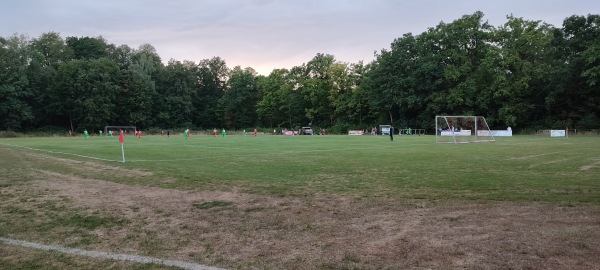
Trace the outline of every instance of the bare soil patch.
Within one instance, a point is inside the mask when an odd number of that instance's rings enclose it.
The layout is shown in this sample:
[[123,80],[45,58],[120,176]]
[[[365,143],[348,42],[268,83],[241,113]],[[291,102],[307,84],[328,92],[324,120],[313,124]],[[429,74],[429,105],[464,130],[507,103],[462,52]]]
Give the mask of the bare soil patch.
[[585,171],[596,167],[600,167],[600,159],[594,159],[595,162],[591,163],[593,164],[581,166],[580,170],[583,171]]
[[[39,170],[32,184],[28,186],[42,200],[55,201],[60,198],[72,207],[80,207],[90,214],[119,218],[128,221],[119,226],[100,227],[93,230],[98,240],[79,248],[154,256],[162,258],[184,260],[233,269],[500,269],[600,269],[600,207],[593,205],[581,205],[574,207],[563,207],[552,204],[534,203],[521,204],[504,202],[432,201],[410,201],[392,198],[369,198],[346,195],[317,194],[301,197],[272,197],[236,192],[220,192],[196,190],[187,191],[141,186],[133,186]],[[230,204],[200,210],[194,204],[224,200]],[[68,245],[76,243],[77,235],[66,231],[61,244]],[[28,204],[15,199],[13,203]]]

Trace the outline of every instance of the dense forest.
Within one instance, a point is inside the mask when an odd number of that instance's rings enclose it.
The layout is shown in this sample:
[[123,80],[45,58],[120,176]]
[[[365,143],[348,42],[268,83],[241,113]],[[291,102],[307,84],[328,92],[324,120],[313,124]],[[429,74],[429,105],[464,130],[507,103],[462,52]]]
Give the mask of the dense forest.
[[197,62],[170,60],[165,64],[151,44],[145,44],[136,49],[123,45],[110,44],[102,37],[61,37],[59,33],[47,32],[36,38],[16,34],[9,37],[0,37],[0,130],[31,132],[47,130],[98,130],[107,125],[135,125],[138,129],[171,128],[211,129],[296,128],[307,124],[337,132],[391,123],[400,127],[424,128],[433,131],[435,115],[483,115],[492,128],[511,127],[516,130],[555,128],[600,129],[600,15],[568,16],[560,28],[542,22],[509,16],[501,26],[491,26],[480,11],[448,23],[443,22],[418,35],[407,33],[392,41],[390,48],[375,53],[375,59],[370,63],[346,63],[336,60],[334,55],[319,53],[307,62],[289,69],[275,69],[267,76],[259,75],[250,67],[228,67],[223,59],[216,57]]

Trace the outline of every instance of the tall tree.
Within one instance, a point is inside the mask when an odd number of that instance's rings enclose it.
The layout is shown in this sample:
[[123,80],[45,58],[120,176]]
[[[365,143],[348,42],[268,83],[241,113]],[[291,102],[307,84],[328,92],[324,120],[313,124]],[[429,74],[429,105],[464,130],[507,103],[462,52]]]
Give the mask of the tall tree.
[[486,79],[494,78],[493,97],[498,105],[498,119],[510,126],[517,127],[531,124],[545,115],[545,100],[551,72],[551,53],[550,43],[552,39],[552,27],[540,21],[529,21],[508,15],[508,21],[495,32],[496,40],[499,49],[496,53],[495,65],[486,69],[492,70],[486,74]]
[[39,127],[48,125],[55,126],[59,124],[59,120],[52,117],[54,115],[49,106],[48,100],[50,100],[50,86],[60,66],[69,61],[73,57],[72,52],[58,33],[55,32],[43,33],[39,38],[33,39],[30,43],[29,47],[31,58],[28,67],[29,88],[32,94],[28,102],[34,109],[35,125]]
[[261,76],[257,78],[257,86],[260,98],[257,103],[256,109],[259,122],[263,126],[273,127],[275,123],[279,123],[283,122],[281,115],[279,111],[280,104],[277,93],[278,89],[285,84],[285,75],[288,71],[285,69],[275,69],[267,77]]
[[114,61],[104,58],[105,59],[81,60],[73,60],[60,66],[56,78],[51,87],[53,108],[59,116],[67,116],[69,126],[75,130],[89,129],[94,130],[113,123],[119,111],[115,105],[116,101],[117,92],[119,88],[119,67]]
[[163,68],[156,50],[150,44],[143,44],[140,48],[128,57],[131,61],[126,70],[121,71],[124,75],[118,103],[121,109],[121,115],[120,120],[123,124],[134,125],[140,128],[145,128],[153,125],[153,113],[154,102],[158,99],[156,89],[155,80],[159,75],[159,71]]
[[109,56],[109,46],[104,38],[100,36],[101,37],[67,37],[66,42],[68,46],[72,51],[75,59],[97,59]]
[[546,102],[551,115],[551,124],[555,127],[571,126],[577,128],[596,128],[600,123],[600,91],[598,85],[600,78],[600,35],[600,15],[590,15],[586,16],[572,16],[565,19],[561,31],[555,32],[555,39],[553,43],[558,61],[553,65],[556,70],[552,77],[554,86],[549,94]]
[[222,126],[222,116],[223,111],[218,111],[218,103],[226,88],[230,72],[224,60],[218,57],[215,57],[211,59],[206,59],[199,62],[197,72],[197,80],[198,84],[193,95],[193,104],[195,109],[193,117],[193,122],[197,127],[212,128]]
[[375,105],[388,115],[388,121],[397,122],[393,119],[400,119],[399,124],[417,124],[422,127],[430,127],[434,124],[430,121],[437,114],[486,114],[491,101],[477,98],[483,93],[488,91],[487,82],[479,76],[481,65],[490,53],[490,33],[495,29],[483,20],[483,13],[477,12],[449,23],[442,23],[415,37],[409,33],[393,41],[390,51],[384,50],[378,55],[376,60],[370,67],[370,71],[365,82],[369,92],[375,99]]
[[331,125],[333,121],[334,110],[329,101],[329,96],[330,92],[334,87],[332,77],[332,68],[335,62],[335,57],[332,55],[319,53],[305,65],[305,76],[301,82],[300,90],[308,105],[305,109],[306,118],[308,118],[310,122],[316,125],[325,126]]
[[438,103],[441,109],[449,114],[466,115],[480,115],[488,113],[487,106],[489,101],[478,99],[479,94],[487,91],[487,82],[478,80],[482,77],[477,76],[482,63],[489,52],[490,47],[489,42],[491,32],[495,29],[483,20],[483,12],[476,12],[471,15],[466,15],[448,24],[441,23],[435,28],[434,32],[440,40],[434,52],[438,54],[441,64],[444,69],[444,82],[435,94],[434,102]]
[[[367,125],[370,117],[369,108],[369,103],[367,95],[363,88],[363,77],[366,69],[362,62],[358,62],[360,63],[347,65],[337,64],[334,70],[334,87],[330,93],[330,100],[335,110],[336,120],[336,124],[342,125],[346,127],[363,128]],[[340,132],[345,132],[345,130],[340,130]]]
[[392,44],[390,50],[383,50],[375,56],[377,60],[371,64],[364,84],[371,98],[372,108],[378,111],[380,116],[377,120],[387,123],[394,122],[409,117],[408,112],[419,110],[417,102],[420,100],[417,96],[417,88],[415,84],[418,78],[415,78],[416,63],[415,59],[419,58],[419,54],[416,37],[409,33],[400,38],[396,39]]
[[121,70],[127,70],[134,60],[133,59],[135,53],[137,52],[133,49],[127,45],[123,45],[117,46],[113,44],[109,44],[107,48],[107,53],[109,58],[116,62],[119,66]]
[[26,101],[32,94],[28,87],[27,68],[27,64],[29,59],[27,51],[28,41],[25,36],[17,36],[15,35],[7,39],[0,37],[0,129],[17,130],[24,128],[26,124],[33,120],[33,114],[31,106]]
[[228,87],[219,101],[219,111],[222,112],[223,120],[226,127],[231,128],[235,128],[254,127],[257,121],[256,106],[258,99],[258,92],[256,78],[256,72],[250,68],[242,69],[237,65],[232,71],[228,83]]
[[192,62],[186,61],[182,62],[173,60],[170,60],[167,66],[162,70],[160,79],[157,83],[156,89],[159,98],[156,102],[157,125],[168,128],[180,128],[191,127],[194,111],[192,100],[193,93],[196,87],[196,65]]

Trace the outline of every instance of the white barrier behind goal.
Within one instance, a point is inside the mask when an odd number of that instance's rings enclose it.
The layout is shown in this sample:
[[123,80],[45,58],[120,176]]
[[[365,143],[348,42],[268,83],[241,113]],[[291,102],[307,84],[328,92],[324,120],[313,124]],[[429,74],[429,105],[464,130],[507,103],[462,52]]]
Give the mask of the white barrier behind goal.
[[490,130],[488,124],[483,116],[436,116],[435,123],[436,121],[436,143],[466,143],[489,142],[495,142],[493,134]]
[[553,137],[568,137],[568,129],[562,130],[556,130],[550,129],[548,130],[538,130],[536,134],[539,135]]

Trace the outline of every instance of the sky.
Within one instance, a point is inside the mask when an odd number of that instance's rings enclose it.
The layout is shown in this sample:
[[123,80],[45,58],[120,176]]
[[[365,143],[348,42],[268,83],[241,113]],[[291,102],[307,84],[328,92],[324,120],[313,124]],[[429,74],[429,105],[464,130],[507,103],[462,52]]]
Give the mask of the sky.
[[17,34],[37,38],[43,33],[58,32],[64,38],[71,36],[104,37],[108,43],[136,48],[147,43],[152,45],[165,63],[172,59],[180,61],[186,60],[196,62],[217,56],[226,61],[228,67],[253,67],[259,74],[268,75],[273,69],[299,66],[309,61],[318,53],[334,55],[336,60],[347,63],[370,62],[374,59],[374,52],[389,48],[394,39],[406,33],[417,35],[442,22],[450,23],[464,15],[480,11],[485,14],[484,19],[494,26],[499,26],[506,22],[506,15],[511,15],[529,20],[539,20],[560,27],[564,19],[572,15],[600,14],[600,0],[594,0],[447,0],[220,0],[1,0],[0,5],[0,36],[7,37]]

